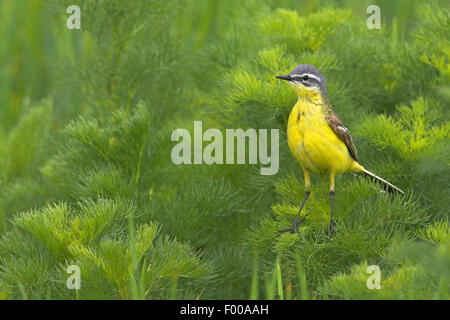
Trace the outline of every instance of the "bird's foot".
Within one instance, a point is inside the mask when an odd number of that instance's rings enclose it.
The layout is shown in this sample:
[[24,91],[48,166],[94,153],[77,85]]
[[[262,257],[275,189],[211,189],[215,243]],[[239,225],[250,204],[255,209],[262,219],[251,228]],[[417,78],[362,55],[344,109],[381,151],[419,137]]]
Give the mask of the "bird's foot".
[[330,223],[330,225],[326,233],[330,238],[333,236],[335,229],[334,231],[335,223],[333,219]]
[[298,221],[295,219],[291,227],[287,229],[279,230],[280,233],[287,232],[291,233],[292,235],[294,232],[294,231],[298,232],[298,228],[299,224],[303,222],[303,221],[307,218],[305,217],[309,215],[307,213],[303,218]]

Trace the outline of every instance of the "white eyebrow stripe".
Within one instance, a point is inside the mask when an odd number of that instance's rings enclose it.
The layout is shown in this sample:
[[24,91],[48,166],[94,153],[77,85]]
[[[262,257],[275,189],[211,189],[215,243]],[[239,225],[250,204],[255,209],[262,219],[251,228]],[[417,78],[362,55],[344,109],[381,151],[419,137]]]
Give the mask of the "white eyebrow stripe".
[[313,78],[319,82],[319,83],[321,82],[320,78],[312,74],[306,73],[304,73],[300,75],[296,74],[292,75],[292,77],[302,77],[306,75],[311,78]]

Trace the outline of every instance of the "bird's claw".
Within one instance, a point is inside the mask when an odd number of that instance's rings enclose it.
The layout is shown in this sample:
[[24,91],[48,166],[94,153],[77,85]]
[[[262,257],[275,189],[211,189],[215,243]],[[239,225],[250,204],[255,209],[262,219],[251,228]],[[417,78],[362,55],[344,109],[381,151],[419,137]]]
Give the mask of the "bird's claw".
[[292,234],[294,233],[294,231],[298,232],[298,228],[299,224],[305,220],[306,216],[310,215],[308,214],[306,214],[303,218],[298,221],[294,221],[291,227],[287,229],[279,230],[280,233],[286,232],[290,232],[288,233]]
[[287,229],[279,230],[280,233],[286,232],[290,232],[288,233],[293,234],[295,230],[296,231],[298,232],[298,223],[294,223],[291,227]]
[[330,238],[333,236],[334,232],[335,222],[332,220],[330,223],[330,225],[326,233]]

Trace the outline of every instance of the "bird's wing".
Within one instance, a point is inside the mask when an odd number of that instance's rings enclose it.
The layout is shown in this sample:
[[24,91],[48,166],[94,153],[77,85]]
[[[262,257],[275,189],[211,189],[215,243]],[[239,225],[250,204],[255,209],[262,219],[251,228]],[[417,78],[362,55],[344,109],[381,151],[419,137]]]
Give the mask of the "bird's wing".
[[332,129],[339,138],[344,142],[348,149],[350,154],[355,161],[357,161],[357,150],[349,131],[344,125],[341,120],[335,112],[334,110],[330,109],[326,114],[325,118]]

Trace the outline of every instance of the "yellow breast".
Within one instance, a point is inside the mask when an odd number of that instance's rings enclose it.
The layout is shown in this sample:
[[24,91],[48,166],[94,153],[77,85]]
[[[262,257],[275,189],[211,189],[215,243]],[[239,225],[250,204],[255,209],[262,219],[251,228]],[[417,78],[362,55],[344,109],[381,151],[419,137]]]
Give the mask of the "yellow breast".
[[315,172],[324,173],[333,172],[337,174],[347,171],[351,168],[353,161],[345,144],[336,135],[327,122],[322,104],[318,104],[300,98],[292,110],[289,117],[287,129],[288,141],[289,148],[294,156],[304,169]]

